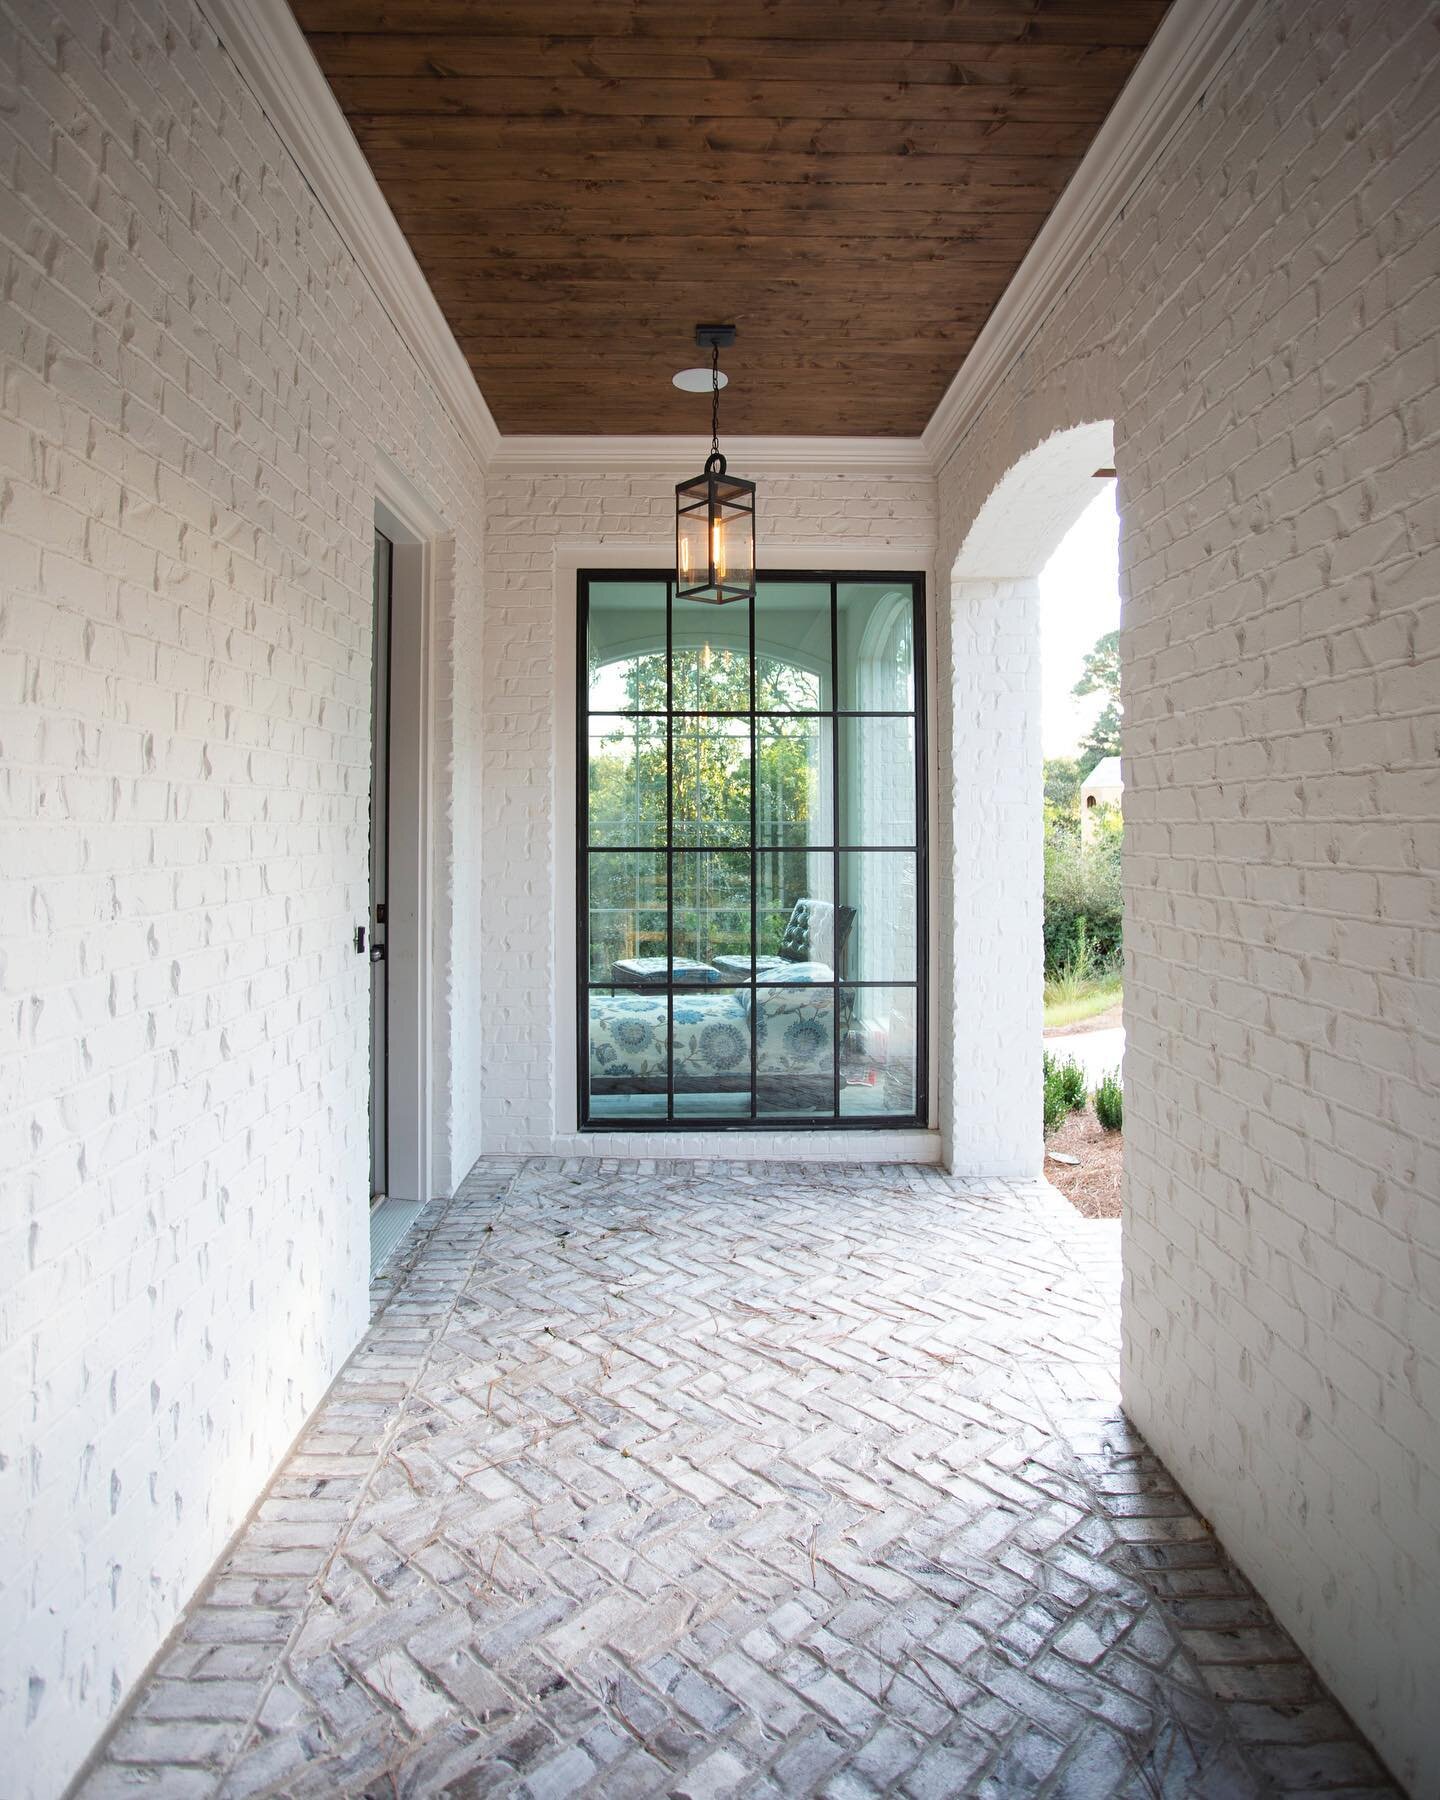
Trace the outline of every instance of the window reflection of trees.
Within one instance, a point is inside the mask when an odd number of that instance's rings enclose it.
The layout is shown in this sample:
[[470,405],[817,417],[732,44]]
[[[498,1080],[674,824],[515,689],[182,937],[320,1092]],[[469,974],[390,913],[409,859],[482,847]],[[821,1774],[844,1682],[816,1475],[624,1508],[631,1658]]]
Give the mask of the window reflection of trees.
[[[622,993],[613,964],[633,958],[688,958],[700,964],[778,954],[797,901],[812,898],[854,908],[855,919],[835,977],[842,1112],[908,1111],[913,1097],[920,960],[916,790],[915,593],[911,582],[826,577],[777,585],[768,608],[763,591],[755,610],[667,606],[664,583],[624,577],[593,598],[588,616],[589,966],[596,992]],[[872,1092],[847,1094],[847,1061],[860,1069]],[[677,1061],[674,1073],[696,1091],[703,1078]],[[776,1018],[787,1016],[783,994],[770,1007]],[[883,1108],[876,1087],[877,1069],[887,1089]],[[740,979],[734,967],[722,971],[721,983]]]

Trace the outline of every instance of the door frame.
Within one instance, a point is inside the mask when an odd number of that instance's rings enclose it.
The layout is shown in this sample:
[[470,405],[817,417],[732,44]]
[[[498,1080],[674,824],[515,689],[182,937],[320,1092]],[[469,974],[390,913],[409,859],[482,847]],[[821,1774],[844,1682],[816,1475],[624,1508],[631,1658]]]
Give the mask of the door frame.
[[387,985],[387,1076],[385,1084],[389,1198],[424,1203],[432,1197],[433,1111],[431,1100],[433,839],[433,598],[435,547],[444,534],[442,522],[389,457],[377,452],[374,524],[392,543],[388,800]]
[[[388,914],[388,822],[390,771],[390,680],[394,545],[377,522],[374,533],[374,600],[371,669],[371,752],[369,873],[370,1051],[370,1186],[372,1207],[387,1197],[389,1185],[389,1018],[389,973],[384,919]],[[386,551],[383,585],[380,568],[382,544]]]

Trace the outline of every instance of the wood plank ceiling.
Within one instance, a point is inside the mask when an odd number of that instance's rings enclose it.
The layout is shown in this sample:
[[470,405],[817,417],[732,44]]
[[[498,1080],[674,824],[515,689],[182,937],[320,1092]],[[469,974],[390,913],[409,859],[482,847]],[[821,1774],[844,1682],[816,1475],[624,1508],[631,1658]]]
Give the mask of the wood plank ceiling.
[[735,321],[740,339],[722,362],[732,379],[721,411],[724,433],[917,435],[937,403],[1164,14],[1163,0],[511,0],[294,0],[296,14],[504,432],[637,433],[708,431],[708,400],[672,388],[674,370],[703,360],[691,341],[698,320]]

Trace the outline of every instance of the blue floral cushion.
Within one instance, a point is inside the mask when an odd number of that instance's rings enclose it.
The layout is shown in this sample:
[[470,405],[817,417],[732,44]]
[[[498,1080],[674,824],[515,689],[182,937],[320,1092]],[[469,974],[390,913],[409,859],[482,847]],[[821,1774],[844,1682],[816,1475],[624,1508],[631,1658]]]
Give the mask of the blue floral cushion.
[[[667,1004],[664,994],[592,993],[589,1004],[589,1058],[593,1077],[666,1079]],[[761,1073],[824,1073],[833,1067],[834,1004],[831,993],[804,984],[829,979],[829,969],[815,964],[825,975],[798,975],[802,984],[790,992],[768,986],[761,1008],[757,1036],[758,1065]],[[676,1076],[724,1078],[727,1086],[748,1078],[750,1062],[749,989],[674,995]],[[785,965],[793,976],[808,965]]]

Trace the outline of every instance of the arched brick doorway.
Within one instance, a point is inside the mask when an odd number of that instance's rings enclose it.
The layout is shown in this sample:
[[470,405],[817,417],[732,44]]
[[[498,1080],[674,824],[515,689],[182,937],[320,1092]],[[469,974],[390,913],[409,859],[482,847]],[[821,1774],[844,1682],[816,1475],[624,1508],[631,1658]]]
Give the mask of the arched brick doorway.
[[1039,574],[1096,491],[1096,473],[1113,465],[1113,425],[1103,419],[1058,432],[1015,462],[981,507],[949,573],[949,655],[939,674],[942,753],[938,856],[942,990],[939,1038],[941,1121],[947,1163],[957,1174],[1032,1177],[1040,1172],[1043,1152],[1040,1109],[1042,812]]

